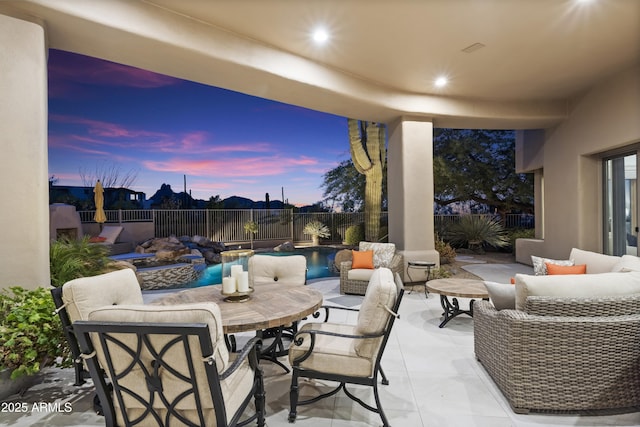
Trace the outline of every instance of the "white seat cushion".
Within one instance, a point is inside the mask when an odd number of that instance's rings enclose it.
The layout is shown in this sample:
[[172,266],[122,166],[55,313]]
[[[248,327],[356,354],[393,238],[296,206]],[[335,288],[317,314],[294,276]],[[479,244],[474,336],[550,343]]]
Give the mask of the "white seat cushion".
[[71,321],[82,320],[87,320],[90,312],[99,307],[123,304],[143,304],[143,300],[140,286],[134,271],[130,269],[123,269],[95,276],[74,279],[64,284],[62,288],[62,298]]
[[[373,374],[375,359],[358,355],[355,350],[354,339],[341,338],[317,334],[314,349],[310,357],[299,364],[304,369],[308,369],[326,373],[368,377]],[[332,323],[306,323],[299,332],[311,329],[325,331],[339,334],[356,335],[355,325],[348,325]],[[289,353],[289,360],[291,364],[297,358],[302,356],[309,348],[311,339],[307,334],[297,335],[304,339],[301,345],[291,345]]]
[[347,278],[350,280],[365,281],[369,281],[374,273],[375,269],[350,269],[347,273]]

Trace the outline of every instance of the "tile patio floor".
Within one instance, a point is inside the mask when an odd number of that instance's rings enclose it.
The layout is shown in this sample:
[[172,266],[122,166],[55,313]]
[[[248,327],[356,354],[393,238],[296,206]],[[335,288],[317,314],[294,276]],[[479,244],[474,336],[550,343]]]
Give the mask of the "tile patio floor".
[[[473,320],[465,315],[450,321],[445,328],[439,329],[441,310],[438,295],[431,295],[426,299],[421,287],[411,294],[406,293],[401,308],[401,318],[396,323],[383,360],[383,367],[391,383],[387,386],[380,385],[381,401],[392,426],[401,427],[485,426],[489,427],[578,426],[640,426],[640,412],[602,416],[530,414],[526,415],[515,414],[474,356],[473,345]],[[80,387],[73,387],[73,370],[52,370],[47,376],[46,382],[28,391],[25,396],[15,398],[10,401],[27,403],[31,409],[34,403],[59,403],[62,409],[67,402],[71,408],[71,412],[31,411],[24,413],[0,412],[0,426],[104,426],[104,419],[94,414],[91,405],[92,393],[90,384]],[[312,405],[299,407],[296,425],[300,427],[348,427],[380,426],[381,422],[378,416],[365,410],[342,394],[334,396]],[[288,393],[291,378],[275,365],[265,362],[263,366],[265,371],[267,423],[269,427],[288,426]],[[356,297],[339,297],[336,279],[309,284],[324,292],[325,303],[351,305],[358,302]],[[351,388],[368,402],[374,401],[369,387]],[[315,387],[324,388],[322,384],[301,386],[301,395],[312,394]],[[355,314],[344,318],[335,317],[335,321],[355,321]]]

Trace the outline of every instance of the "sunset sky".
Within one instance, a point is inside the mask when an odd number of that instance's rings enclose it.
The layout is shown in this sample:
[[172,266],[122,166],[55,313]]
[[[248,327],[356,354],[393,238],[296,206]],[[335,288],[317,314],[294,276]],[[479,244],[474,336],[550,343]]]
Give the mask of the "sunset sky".
[[138,177],[131,189],[144,192],[150,198],[163,183],[170,184],[175,192],[183,191],[183,176],[187,174],[187,188],[194,198],[207,200],[216,194],[223,198],[235,195],[263,201],[266,192],[270,193],[271,200],[280,200],[282,187],[289,202],[298,205],[312,204],[322,199],[322,175],[349,157],[347,125],[345,118],[254,97],[67,52],[50,50],[49,57],[49,175],[55,176],[58,185],[82,185],[80,170],[91,171],[115,163],[122,175],[134,170]]

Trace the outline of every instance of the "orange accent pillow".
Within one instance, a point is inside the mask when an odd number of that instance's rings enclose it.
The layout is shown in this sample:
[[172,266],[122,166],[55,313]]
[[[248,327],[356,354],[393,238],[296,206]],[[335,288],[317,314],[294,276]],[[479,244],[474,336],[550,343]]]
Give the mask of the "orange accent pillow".
[[352,269],[374,269],[373,258],[373,250],[363,251],[358,251],[352,250]]
[[563,266],[551,263],[545,263],[546,265],[548,275],[556,275],[579,274],[586,274],[586,264],[570,266]]
[[89,240],[90,243],[98,243],[106,241],[106,237],[96,236],[94,237],[90,237]]

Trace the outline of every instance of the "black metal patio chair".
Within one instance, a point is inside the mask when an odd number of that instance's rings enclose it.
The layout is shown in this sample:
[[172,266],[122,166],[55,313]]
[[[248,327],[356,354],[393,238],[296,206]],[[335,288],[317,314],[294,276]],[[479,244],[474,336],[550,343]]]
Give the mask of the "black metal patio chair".
[[[289,350],[289,359],[293,369],[290,393],[290,405],[289,422],[295,422],[297,415],[297,406],[314,403],[326,397],[332,396],[341,390],[349,397],[366,409],[379,414],[385,427],[390,425],[381,405],[378,389],[378,372],[382,377],[382,382],[385,386],[389,382],[380,365],[383,354],[393,325],[404,293],[403,284],[398,274],[394,275],[388,268],[379,268],[374,272],[367,287],[365,296],[358,314],[358,321],[356,325],[346,325],[342,323],[331,323],[327,321],[331,310],[339,309],[354,310],[341,307],[325,307],[326,318],[324,323],[307,323],[300,328]],[[304,401],[299,401],[299,378],[306,378],[339,382],[338,386],[330,391]],[[371,386],[374,392],[375,406],[371,406],[347,391],[346,384],[354,384]]]
[[168,307],[135,305],[107,307],[93,311],[87,321],[75,321],[74,327],[83,357],[87,364],[103,407],[107,426],[157,425],[162,426],[182,425],[189,426],[243,426],[256,421],[259,427],[264,426],[264,402],[265,398],[262,371],[258,364],[260,342],[258,338],[251,339],[234,359],[230,359],[224,341],[218,305],[203,303]]

